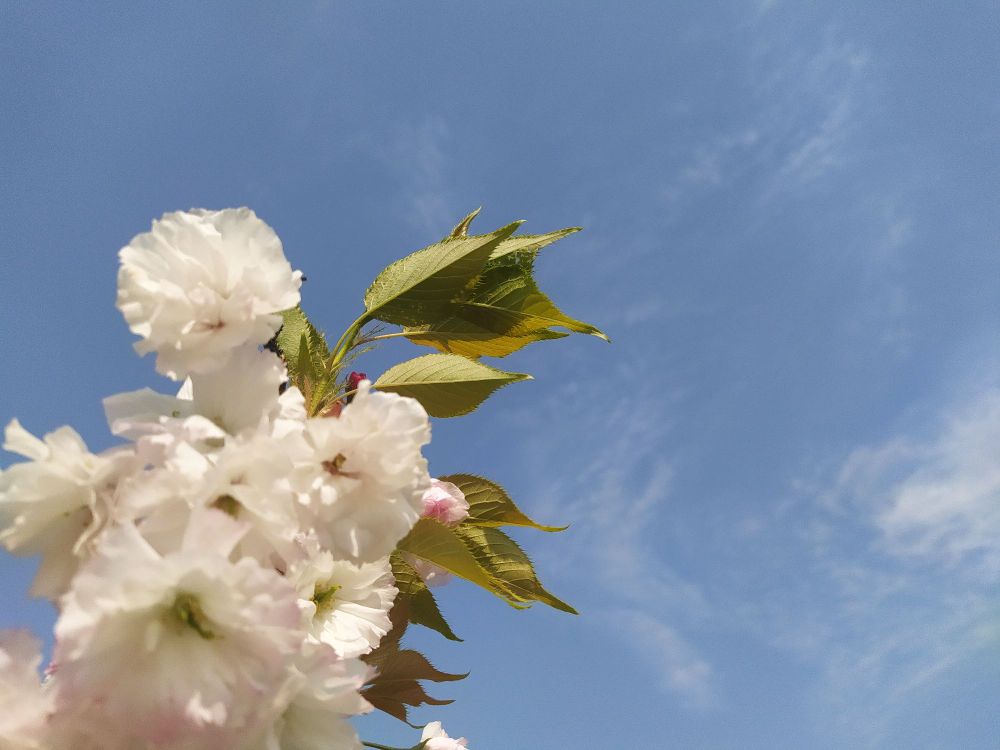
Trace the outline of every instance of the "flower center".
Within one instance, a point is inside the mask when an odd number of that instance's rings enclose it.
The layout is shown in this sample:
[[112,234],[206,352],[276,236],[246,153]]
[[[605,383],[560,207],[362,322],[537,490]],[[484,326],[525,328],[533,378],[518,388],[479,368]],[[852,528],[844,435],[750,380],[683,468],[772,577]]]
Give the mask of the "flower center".
[[356,472],[346,472],[342,470],[348,458],[342,453],[338,453],[333,459],[323,461],[321,465],[327,472],[333,476],[339,476],[356,477]]
[[231,495],[226,494],[219,497],[213,502],[211,507],[221,510],[233,518],[238,518],[240,511],[242,507],[238,500]]
[[323,587],[317,586],[312,600],[315,604],[317,609],[317,614],[327,611],[332,608],[336,598],[335,594],[343,587],[337,584],[329,583]]
[[214,639],[218,635],[211,629],[209,619],[205,614],[196,596],[183,592],[177,595],[169,611],[170,616],[174,622],[182,627],[187,627],[193,630],[202,638],[208,640]]

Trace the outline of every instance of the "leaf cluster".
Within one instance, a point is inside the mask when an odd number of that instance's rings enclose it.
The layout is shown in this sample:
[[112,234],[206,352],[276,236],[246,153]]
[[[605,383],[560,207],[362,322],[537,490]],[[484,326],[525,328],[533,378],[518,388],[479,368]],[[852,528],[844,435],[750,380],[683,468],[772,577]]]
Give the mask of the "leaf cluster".
[[[364,311],[332,347],[298,307],[284,312],[284,324],[274,343],[288,366],[290,381],[304,393],[310,415],[335,411],[345,388],[338,386],[339,374],[357,346],[400,335],[419,345],[437,349],[437,353],[410,359],[390,368],[376,380],[375,387],[416,398],[433,417],[453,417],[470,413],[498,389],[515,382],[532,379],[530,375],[503,371],[478,361],[483,357],[504,357],[533,342],[562,338],[575,331],[608,340],[598,328],[564,314],[538,287],[533,275],[535,258],[541,249],[579,230],[573,227],[539,235],[516,235],[520,220],[480,236],[467,234],[479,208],[464,218],[444,239],[392,263],[377,276],[364,295]],[[376,321],[401,326],[399,333],[362,336],[365,325]]]
[[472,474],[456,474],[440,478],[459,486],[470,505],[469,517],[460,524],[450,527],[428,518],[420,519],[389,559],[399,592],[390,615],[394,627],[366,661],[380,671],[364,690],[366,698],[377,708],[409,724],[408,708],[424,705],[443,705],[451,702],[432,698],[420,684],[421,680],[441,682],[461,679],[466,676],[440,672],[419,652],[400,648],[400,641],[409,624],[416,624],[435,630],[447,639],[460,641],[444,617],[434,596],[409,560],[415,558],[431,563],[480,586],[520,610],[538,601],[565,612],[576,614],[576,610],[543,588],[528,556],[500,527],[517,526],[552,532],[566,528],[539,524],[522,512],[502,487],[494,482]]
[[443,240],[418,251],[387,267],[370,286],[364,298],[367,317],[402,326],[401,334],[414,343],[436,349],[439,353],[403,362],[382,375],[375,386],[419,399],[431,416],[448,417],[468,414],[500,387],[531,378],[527,374],[504,372],[477,361],[483,356],[504,357],[533,342],[563,338],[573,331],[608,339],[598,328],[565,315],[538,287],[533,277],[535,257],[543,248],[579,230],[573,227],[541,235],[514,235],[521,222],[515,222],[488,234],[468,235],[470,226],[479,209],[466,216]]

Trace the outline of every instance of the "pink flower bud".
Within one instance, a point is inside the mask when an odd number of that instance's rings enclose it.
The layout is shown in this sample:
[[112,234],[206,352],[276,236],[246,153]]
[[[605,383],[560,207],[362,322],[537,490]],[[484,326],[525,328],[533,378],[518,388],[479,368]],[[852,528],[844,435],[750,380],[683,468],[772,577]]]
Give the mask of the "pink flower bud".
[[469,505],[462,491],[453,483],[441,481],[437,479],[431,479],[431,486],[423,493],[423,517],[432,518],[445,525],[454,526],[469,516]]

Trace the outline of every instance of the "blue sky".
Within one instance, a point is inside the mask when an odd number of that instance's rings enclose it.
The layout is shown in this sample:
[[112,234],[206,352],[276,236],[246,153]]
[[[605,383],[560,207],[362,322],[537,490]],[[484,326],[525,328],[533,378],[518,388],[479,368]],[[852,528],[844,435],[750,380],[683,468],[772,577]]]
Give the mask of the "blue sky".
[[[520,535],[551,589],[580,608],[579,619],[538,608],[518,614],[470,586],[451,585],[440,599],[464,645],[422,635],[414,640],[443,668],[473,675],[440,691],[458,703],[420,716],[470,738],[473,749],[996,748],[1000,691],[1000,254],[1000,62],[995,45],[1000,13],[992,3],[760,3],[554,2],[216,4],[1,5],[0,251],[1,415],[40,433],[70,422],[95,449],[110,446],[99,399],[113,392],[166,383],[132,353],[130,335],[113,305],[117,249],[166,210],[249,205],[278,230],[292,263],[308,274],[303,306],[331,332],[355,318],[365,286],[386,263],[437,238],[467,211],[482,203],[481,230],[524,217],[529,232],[581,224],[587,230],[546,251],[538,266],[542,285],[565,310],[607,330],[613,346],[585,336],[539,344],[502,362],[537,379],[505,389],[470,418],[434,424],[433,472],[473,471],[498,479],[541,521],[573,523],[562,536]],[[33,562],[0,557],[0,625],[51,629],[51,610],[25,598]],[[367,720],[361,726],[367,738],[412,745],[415,733],[390,721]],[[364,363],[370,374],[419,351],[399,342]]]

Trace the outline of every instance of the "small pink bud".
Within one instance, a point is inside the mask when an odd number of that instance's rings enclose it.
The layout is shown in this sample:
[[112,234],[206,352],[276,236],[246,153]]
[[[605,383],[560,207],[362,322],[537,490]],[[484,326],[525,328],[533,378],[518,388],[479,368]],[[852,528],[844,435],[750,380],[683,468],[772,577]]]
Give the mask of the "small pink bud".
[[451,526],[459,523],[469,516],[469,504],[465,498],[464,493],[453,483],[441,481],[437,479],[431,479],[431,486],[423,493],[423,517],[432,518],[445,525]]

